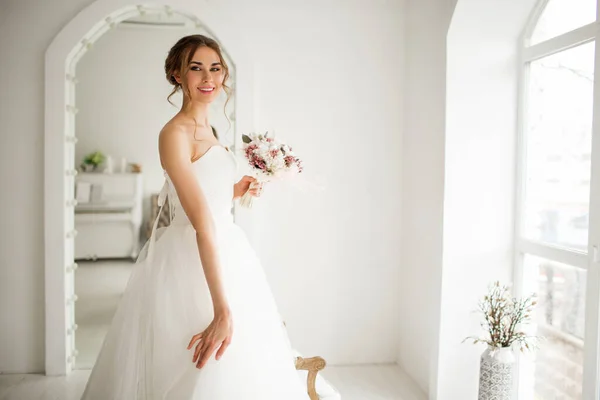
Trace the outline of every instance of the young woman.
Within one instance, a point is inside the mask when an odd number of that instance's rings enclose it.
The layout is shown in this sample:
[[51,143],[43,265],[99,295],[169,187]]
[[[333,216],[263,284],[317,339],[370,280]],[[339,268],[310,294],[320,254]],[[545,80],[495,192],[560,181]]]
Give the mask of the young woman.
[[246,176],[236,183],[236,163],[234,155],[219,143],[208,121],[209,105],[223,89],[229,95],[227,83],[229,72],[218,43],[200,34],[181,38],[170,51],[165,63],[166,78],[174,86],[172,94],[183,91],[182,109],[163,127],[158,140],[161,164],[165,172],[165,184],[158,199],[161,205],[168,196],[172,214],[171,225],[156,232],[156,226],[133,271],[83,395],[86,400],[308,400],[305,385],[296,372],[292,352],[274,299],[259,261],[242,230],[234,223],[230,212],[232,200],[251,190],[252,195],[259,196],[263,187],[250,188],[253,178]]

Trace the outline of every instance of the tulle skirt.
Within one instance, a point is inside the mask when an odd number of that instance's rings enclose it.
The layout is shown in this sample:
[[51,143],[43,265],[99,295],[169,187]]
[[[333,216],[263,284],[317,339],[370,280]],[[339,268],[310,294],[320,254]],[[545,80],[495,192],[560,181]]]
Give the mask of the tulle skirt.
[[238,400],[246,399],[269,400],[308,400],[306,385],[296,372],[292,350],[273,296],[259,261],[242,230],[231,221],[218,224],[217,239],[225,290],[232,313],[233,323],[232,342],[221,359],[216,362],[215,353],[201,370],[192,362],[193,350],[186,349],[191,337],[205,329],[213,319],[212,302],[199,257],[194,230],[190,224],[173,225],[158,230],[151,258],[147,256],[148,242],[144,248],[135,266],[83,395],[82,400]]

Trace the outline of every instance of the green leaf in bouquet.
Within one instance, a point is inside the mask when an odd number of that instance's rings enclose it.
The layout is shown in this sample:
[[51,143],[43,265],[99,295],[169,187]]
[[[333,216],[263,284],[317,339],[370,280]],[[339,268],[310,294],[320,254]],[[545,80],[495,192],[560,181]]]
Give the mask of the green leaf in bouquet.
[[246,144],[250,143],[253,140],[247,135],[243,134],[242,137],[242,141]]

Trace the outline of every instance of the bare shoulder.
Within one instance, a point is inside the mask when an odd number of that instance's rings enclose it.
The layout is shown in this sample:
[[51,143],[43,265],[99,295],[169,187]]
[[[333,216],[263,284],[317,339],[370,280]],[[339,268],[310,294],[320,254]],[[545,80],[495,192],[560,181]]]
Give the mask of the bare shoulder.
[[159,136],[159,151],[161,163],[164,169],[165,164],[169,164],[169,160],[178,159],[191,159],[191,148],[186,127],[171,120],[161,129]]
[[165,141],[169,142],[182,140],[187,138],[188,130],[186,126],[177,122],[177,120],[173,119],[164,125],[160,132],[159,137],[159,142],[163,142]]

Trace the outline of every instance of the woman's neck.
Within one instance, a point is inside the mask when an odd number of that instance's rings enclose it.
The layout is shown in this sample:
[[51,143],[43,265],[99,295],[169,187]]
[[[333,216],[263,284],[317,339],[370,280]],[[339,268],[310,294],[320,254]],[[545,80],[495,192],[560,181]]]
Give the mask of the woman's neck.
[[184,116],[193,119],[198,126],[203,126],[208,127],[209,125],[208,117],[209,105],[208,103],[190,103],[185,101],[179,113]]

